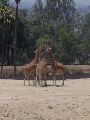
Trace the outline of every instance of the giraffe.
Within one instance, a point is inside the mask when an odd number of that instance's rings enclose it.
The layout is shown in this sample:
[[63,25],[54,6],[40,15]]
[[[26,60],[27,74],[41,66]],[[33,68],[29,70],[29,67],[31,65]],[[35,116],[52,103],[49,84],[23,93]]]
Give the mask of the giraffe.
[[24,74],[25,78],[24,79],[24,87],[25,85],[25,81],[28,80],[29,85],[31,85],[29,79],[29,75],[31,72],[34,79],[33,81],[33,85],[35,85],[35,81],[36,71],[36,67],[39,60],[38,61],[39,57],[39,49],[37,48],[34,53],[35,53],[35,56],[33,60],[29,63],[24,65]]
[[34,53],[35,53],[35,57],[34,58],[31,62],[31,63],[26,64],[24,67],[24,77],[25,75],[24,82],[24,87],[25,85],[25,80],[28,80],[29,86],[30,84],[29,77],[28,77],[30,72],[31,73],[32,73],[34,80],[33,79],[33,84],[34,86],[36,82],[35,81],[36,73],[36,69],[37,65],[40,61],[40,60],[42,57],[42,55],[45,59],[46,53],[48,53],[50,48],[47,46],[46,45],[43,49],[41,48],[37,48]]
[[36,83],[37,81],[39,85],[42,86],[43,86],[43,79],[44,81],[44,86],[47,86],[46,77],[46,71],[47,67],[45,58],[43,57],[41,58],[40,59],[40,60],[38,64],[37,63],[36,72]]
[[59,62],[55,59],[54,58],[51,66],[51,70],[53,79],[53,85],[57,86],[56,81],[56,75],[58,72],[61,76],[63,81],[62,86],[64,85],[65,73],[65,68],[63,64]]

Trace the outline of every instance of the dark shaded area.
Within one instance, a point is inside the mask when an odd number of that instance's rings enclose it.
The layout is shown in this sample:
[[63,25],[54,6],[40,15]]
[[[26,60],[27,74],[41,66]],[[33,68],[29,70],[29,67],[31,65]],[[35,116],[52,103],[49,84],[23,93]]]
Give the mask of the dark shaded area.
[[[86,78],[90,78],[90,73],[83,73],[79,74],[67,74],[65,75],[66,79],[64,80],[72,79],[70,80],[75,79],[79,79]],[[52,80],[52,75],[47,75],[47,80]],[[16,80],[23,80],[24,78],[24,76],[20,77],[17,77]],[[56,79],[58,80],[62,80],[61,76],[59,75],[57,75]],[[33,80],[33,77],[31,76],[28,77],[30,78],[28,79]],[[10,79],[11,79],[11,78],[10,77]],[[12,77],[12,79],[13,79],[13,78]]]
[[79,74],[71,74],[67,75],[69,74],[66,75],[66,79],[77,79],[86,78],[90,78],[90,73],[83,73]]
[[[90,78],[90,73],[82,73],[80,74],[66,74],[65,76],[66,80],[69,79],[77,79],[86,78]],[[57,75],[56,79],[57,77],[57,80],[62,80],[61,76],[59,75]],[[47,77],[48,80],[52,80],[52,76],[50,75],[48,76]]]

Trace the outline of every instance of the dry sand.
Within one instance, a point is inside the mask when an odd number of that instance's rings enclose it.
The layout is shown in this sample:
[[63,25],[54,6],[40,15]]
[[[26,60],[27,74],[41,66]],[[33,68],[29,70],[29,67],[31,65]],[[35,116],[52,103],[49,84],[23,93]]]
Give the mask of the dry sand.
[[67,80],[66,79],[65,84],[63,87],[59,87],[51,86],[52,85],[52,81],[48,81],[48,87],[40,87],[28,86],[28,82],[26,82],[26,86],[24,88],[23,83],[23,81],[21,80],[0,80],[0,120],[90,120],[90,78],[86,78],[88,79]]

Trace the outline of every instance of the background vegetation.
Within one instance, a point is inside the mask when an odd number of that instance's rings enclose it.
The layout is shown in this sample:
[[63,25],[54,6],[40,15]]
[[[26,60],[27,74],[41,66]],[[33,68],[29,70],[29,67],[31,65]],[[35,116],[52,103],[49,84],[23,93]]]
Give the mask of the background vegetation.
[[[19,9],[19,16],[18,29],[17,50],[17,56],[16,61],[17,65],[22,65],[31,61],[34,56],[34,52],[37,46],[41,46],[44,43],[48,43],[52,47],[52,51],[55,57],[57,57],[60,61],[61,62],[65,64],[90,64],[90,13],[86,14],[85,16],[81,16],[77,10],[76,9],[75,4],[73,0],[63,0],[61,3],[61,0],[46,0],[44,3],[43,0],[36,0],[35,4],[34,5],[31,9]],[[15,8],[13,7],[9,4],[9,0],[0,0],[0,65],[2,62],[2,55],[3,53],[4,65],[13,65],[13,61],[14,49],[13,44],[15,37]]]

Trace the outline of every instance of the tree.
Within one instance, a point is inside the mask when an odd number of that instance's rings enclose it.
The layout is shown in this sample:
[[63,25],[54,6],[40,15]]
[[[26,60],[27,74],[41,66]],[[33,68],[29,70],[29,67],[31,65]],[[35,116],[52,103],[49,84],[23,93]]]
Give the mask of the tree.
[[38,39],[36,43],[36,46],[40,48],[43,47],[44,47],[44,45],[48,44],[49,40],[49,36],[48,35],[44,35],[44,36]]
[[[46,1],[45,5],[44,2],[41,0],[37,0],[34,6],[33,13],[32,12],[33,16],[32,20],[33,19],[34,20],[33,23],[34,28],[36,28],[35,31],[36,32],[37,30],[37,37],[36,41],[43,41],[42,39],[45,34],[47,34],[49,37],[49,41],[51,44],[53,52],[53,54],[56,54],[54,55],[60,58],[65,62],[66,61],[68,61],[70,64],[71,56],[72,58],[71,64],[74,60],[75,55],[73,58],[71,52],[74,48],[72,47],[76,46],[75,43],[75,39],[76,39],[73,33],[74,31],[75,26],[76,12],[75,5],[73,0],[62,0],[64,1],[58,0],[46,0]],[[67,54],[69,56],[69,61],[67,56],[64,61],[64,56]],[[61,32],[63,27],[64,31],[63,36],[60,32],[61,29]],[[39,43],[40,45],[40,42]],[[71,51],[70,50],[71,48]],[[62,51],[63,50],[65,51]]]
[[11,30],[13,23],[14,21],[15,23],[15,15],[14,11],[10,8],[4,5],[1,5],[0,8],[0,31],[2,35],[2,37],[0,41],[1,47],[1,65],[2,63],[1,70],[1,76],[2,74],[3,66],[4,62],[8,62],[9,62],[9,58],[7,61],[5,61],[7,55],[8,59],[10,56],[9,55],[11,54],[8,54],[12,51],[11,50],[10,46],[12,42],[10,39],[10,35],[9,37],[9,41],[7,38],[8,35],[10,30]]
[[90,63],[90,13],[86,14],[86,15],[84,19],[82,29],[82,33],[80,37],[81,37],[80,42],[78,46],[79,52],[78,51],[79,60],[81,64],[85,64],[86,62],[86,64]]
[[[76,37],[75,37],[73,33],[69,31],[65,28],[60,28],[57,33],[56,38],[57,40],[55,44],[55,51],[54,49],[56,57],[58,57],[60,60],[61,61],[65,64],[69,64],[74,63],[76,55],[77,47]],[[59,49],[56,49],[57,48]]]
[[9,4],[9,0],[0,0],[0,4],[4,6],[8,6]]
[[[10,47],[13,41],[11,40],[14,40],[10,37],[12,36],[11,33],[12,35],[14,31],[13,27],[14,29],[15,17],[15,13],[12,8],[6,7],[8,6],[2,6],[1,4],[0,9],[0,31],[2,38],[0,41],[0,43],[2,47],[1,51],[3,55],[4,59],[4,61],[6,56],[9,57],[9,52],[11,48]],[[7,61],[8,63],[8,60]]]
[[74,28],[76,13],[75,4],[73,0],[61,0],[63,1],[59,0],[46,0],[46,6],[45,7],[47,11],[47,13],[49,20],[53,20],[58,22],[57,23],[59,22],[60,25],[65,24],[65,27],[66,25],[68,29],[72,31]]

